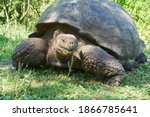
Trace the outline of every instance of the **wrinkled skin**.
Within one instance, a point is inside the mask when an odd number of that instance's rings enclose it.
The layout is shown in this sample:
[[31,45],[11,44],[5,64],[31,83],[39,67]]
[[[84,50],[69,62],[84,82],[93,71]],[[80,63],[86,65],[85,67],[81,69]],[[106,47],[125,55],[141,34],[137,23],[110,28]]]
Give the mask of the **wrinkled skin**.
[[47,44],[43,39],[37,38],[29,38],[25,40],[20,43],[15,49],[12,56],[13,63],[13,66],[17,67],[15,68],[18,69],[20,67],[38,67],[44,65],[45,65],[46,61],[47,45]]
[[[13,67],[14,65],[18,70],[18,67],[38,67],[53,64],[57,66],[58,66],[56,61],[58,60],[58,62],[63,58],[64,58],[68,61],[73,54],[73,53],[77,48],[78,45],[77,40],[75,36],[70,34],[63,34],[58,31],[55,31],[55,33],[53,37],[54,39],[53,43],[49,42],[49,40],[44,40],[40,38],[29,38],[21,42],[15,49],[12,56],[13,63]],[[50,49],[50,53],[49,51]],[[58,59],[59,57],[59,61]]]
[[85,71],[91,72],[97,74],[101,76],[105,76],[103,77],[108,78],[110,79],[107,82],[106,80],[106,84],[111,85],[119,85],[122,81],[124,78],[124,69],[120,62],[112,56],[110,55],[105,51],[99,47],[98,46],[84,45],[86,46],[82,46],[79,51],[80,58],[82,67]]

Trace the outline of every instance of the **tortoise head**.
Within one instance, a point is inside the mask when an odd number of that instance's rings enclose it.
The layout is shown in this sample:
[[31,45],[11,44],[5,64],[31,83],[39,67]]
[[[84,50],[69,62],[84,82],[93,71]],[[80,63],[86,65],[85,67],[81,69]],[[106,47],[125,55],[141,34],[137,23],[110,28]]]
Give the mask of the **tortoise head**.
[[76,37],[74,35],[70,34],[65,34],[59,31],[55,31],[54,34],[53,38],[54,38],[55,43],[54,47],[55,45],[55,49],[57,53],[61,56],[67,57],[71,57],[76,50],[78,46],[78,41]]

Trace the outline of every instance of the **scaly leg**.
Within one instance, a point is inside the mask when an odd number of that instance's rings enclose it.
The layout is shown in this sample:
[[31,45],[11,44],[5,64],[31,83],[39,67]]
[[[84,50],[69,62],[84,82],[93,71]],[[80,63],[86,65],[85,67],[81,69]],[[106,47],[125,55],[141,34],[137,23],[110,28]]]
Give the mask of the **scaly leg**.
[[97,46],[85,45],[87,46],[82,46],[79,51],[79,55],[81,60],[82,68],[86,71],[94,73],[104,77],[109,78],[109,80],[107,80],[106,84],[111,85],[119,85],[122,81],[124,78],[124,69],[120,62],[112,56],[110,55],[105,51],[99,47]]
[[45,40],[38,38],[29,38],[23,41],[18,45],[17,46],[14,51],[12,57],[13,62],[13,66],[17,68],[15,69],[18,69],[18,67],[26,67],[24,66],[31,67],[39,67],[43,65],[45,65],[46,60],[47,48],[48,46]]

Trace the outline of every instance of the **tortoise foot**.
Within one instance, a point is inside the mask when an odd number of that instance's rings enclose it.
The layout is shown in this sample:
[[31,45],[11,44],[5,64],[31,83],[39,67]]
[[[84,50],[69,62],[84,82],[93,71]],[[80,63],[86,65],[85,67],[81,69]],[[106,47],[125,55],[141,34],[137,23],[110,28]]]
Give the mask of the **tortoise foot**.
[[105,51],[99,47],[95,46],[87,45],[82,47],[81,48],[80,55],[82,67],[84,71],[95,73],[93,74],[98,74],[100,77],[109,78],[109,79],[106,84],[111,85],[119,85],[123,79],[124,71],[124,69],[121,63],[119,63],[119,61],[112,56],[110,55]]
[[123,80],[124,79],[123,75],[117,75],[110,78],[110,79],[105,82],[105,84],[112,86],[116,86],[120,85],[120,84]]
[[135,61],[139,63],[144,64],[146,62],[148,62],[147,59],[146,55],[142,52],[141,52],[138,57],[136,57]]
[[46,59],[47,47],[45,40],[43,40],[39,38],[29,38],[23,41],[18,45],[17,46],[14,51],[12,57],[13,62],[13,66],[17,69],[21,67],[21,68],[28,67],[39,67],[45,64]]

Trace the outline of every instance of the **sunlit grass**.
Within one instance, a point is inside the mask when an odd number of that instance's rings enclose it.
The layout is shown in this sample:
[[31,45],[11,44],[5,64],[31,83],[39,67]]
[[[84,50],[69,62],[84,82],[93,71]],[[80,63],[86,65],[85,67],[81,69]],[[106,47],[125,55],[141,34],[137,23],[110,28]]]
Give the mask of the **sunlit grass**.
[[11,55],[15,47],[19,42],[20,44],[20,41],[26,38],[27,38],[27,37],[29,33],[28,30],[27,32],[25,27],[18,24],[2,24],[4,25],[0,25],[0,61],[9,61],[11,57]]

